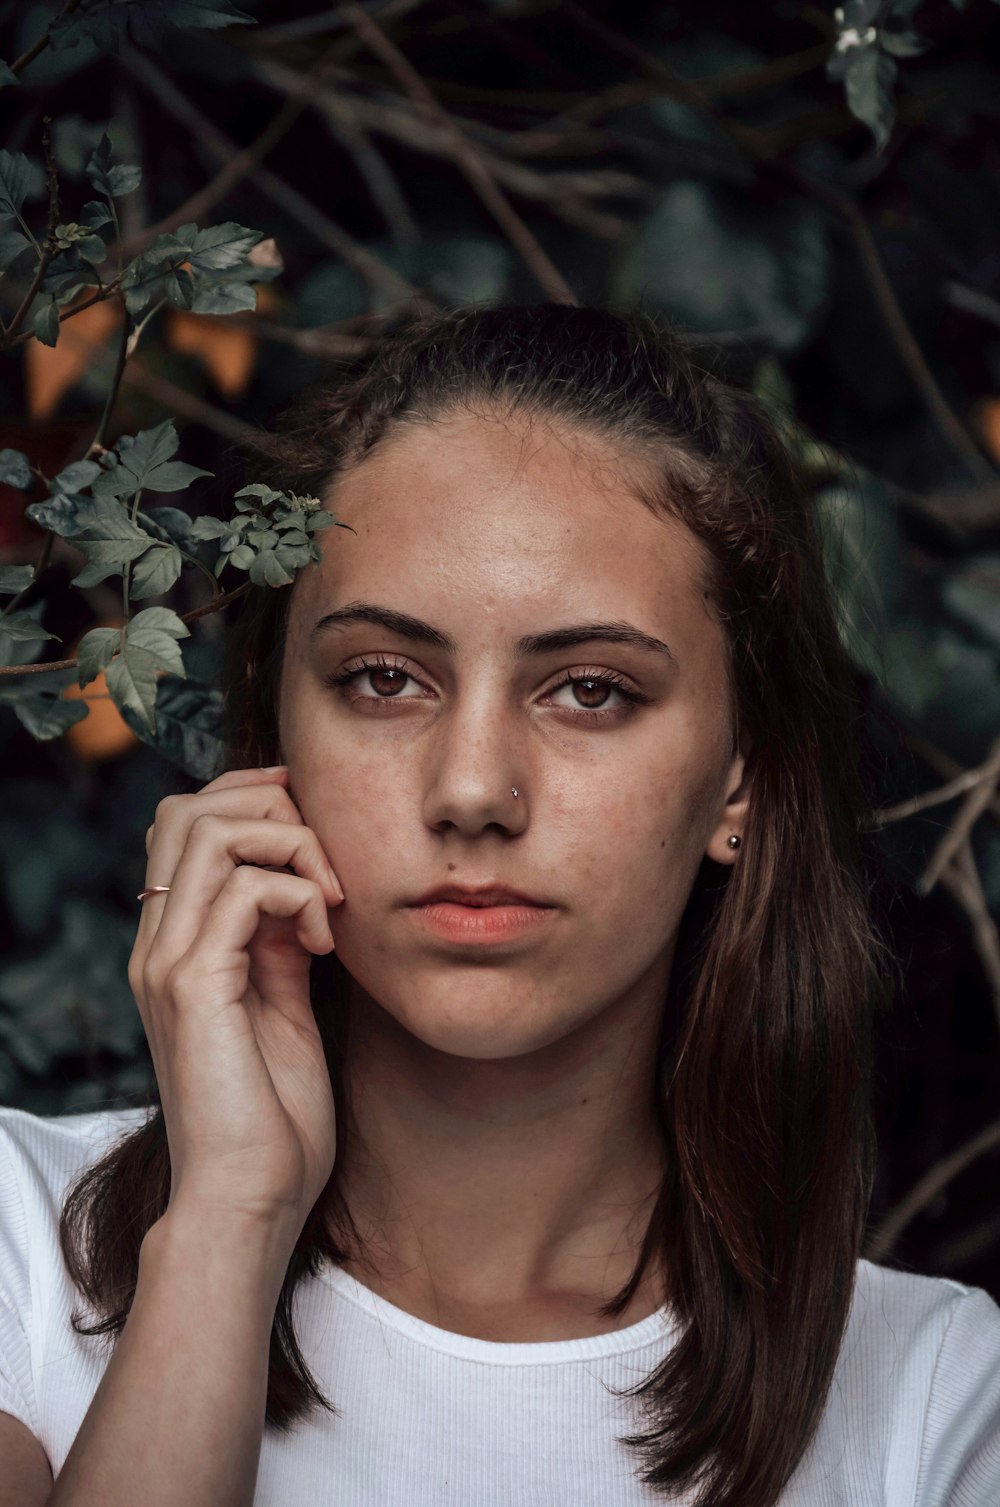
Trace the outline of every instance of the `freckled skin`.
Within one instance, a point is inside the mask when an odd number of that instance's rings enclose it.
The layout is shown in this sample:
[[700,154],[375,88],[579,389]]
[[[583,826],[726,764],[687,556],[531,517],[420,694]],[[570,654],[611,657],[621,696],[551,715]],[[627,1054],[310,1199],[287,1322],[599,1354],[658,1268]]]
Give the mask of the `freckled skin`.
[[[330,916],[339,957],[357,983],[354,998],[377,1010],[387,1031],[410,1039],[412,1050],[495,1061],[598,1038],[601,1032],[656,1014],[664,993],[679,919],[703,856],[731,864],[726,839],[746,815],[742,760],[733,750],[724,633],[705,600],[702,547],[679,522],[654,516],[629,487],[625,466],[600,438],[521,419],[507,421],[461,414],[429,425],[404,425],[332,488],[326,503],[358,532],[327,530],[322,565],[302,572],[294,588],[280,706],[280,739],[297,804],[331,859],[347,898]],[[557,917],[529,939],[466,954],[419,931],[404,905],[435,884],[506,882],[559,907]],[[595,619],[627,622],[670,643],[680,668],[635,647],[595,642],[535,659],[513,657],[518,637]],[[456,656],[363,624],[328,633],[310,646],[307,633],[324,613],[362,598],[421,618],[457,641]],[[611,670],[651,698],[628,713],[591,724],[578,713],[601,702],[559,684],[566,675]],[[323,677],[380,653],[413,676],[394,697],[376,671],[337,691]],[[394,704],[387,716],[370,712],[379,692]],[[612,689],[602,709],[625,705]]]

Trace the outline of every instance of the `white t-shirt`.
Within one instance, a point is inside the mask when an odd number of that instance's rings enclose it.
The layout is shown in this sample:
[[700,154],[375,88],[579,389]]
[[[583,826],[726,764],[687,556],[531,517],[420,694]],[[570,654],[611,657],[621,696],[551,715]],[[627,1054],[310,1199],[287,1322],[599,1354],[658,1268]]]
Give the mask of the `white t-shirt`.
[[[666,1499],[636,1479],[637,1459],[617,1438],[641,1425],[635,1403],[608,1390],[633,1384],[654,1369],[674,1340],[668,1309],[612,1334],[555,1342],[497,1343],[451,1333],[414,1317],[379,1298],[339,1268],[328,1267],[296,1292],[296,1328],[308,1365],[339,1416],[320,1411],[287,1435],[265,1431],[254,1507],[579,1507],[653,1507]],[[904,1274],[860,1262],[849,1325],[819,1431],[781,1499],[781,1507],[1000,1507],[1000,1310],[987,1294],[952,1281]],[[49,1119],[0,1108],[0,1410],[20,1418],[42,1443],[55,1474],[62,1467],[109,1358],[104,1342],[76,1334],[69,1315],[81,1302],[65,1271],[56,1234],[63,1195],[74,1175],[145,1117],[145,1111],[117,1111]]]

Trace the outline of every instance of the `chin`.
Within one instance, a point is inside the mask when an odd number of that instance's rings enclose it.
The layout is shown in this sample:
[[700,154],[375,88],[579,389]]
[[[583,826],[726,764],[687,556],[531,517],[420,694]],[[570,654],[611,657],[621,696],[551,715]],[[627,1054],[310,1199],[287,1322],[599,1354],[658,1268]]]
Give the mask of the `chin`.
[[439,969],[426,970],[424,978],[379,968],[357,967],[343,948],[338,955],[360,990],[354,1002],[358,1011],[380,1033],[401,1034],[435,1052],[471,1060],[505,1060],[539,1051],[570,1033],[579,1022],[568,1018],[565,1004],[548,997],[520,970],[462,968],[445,979]]

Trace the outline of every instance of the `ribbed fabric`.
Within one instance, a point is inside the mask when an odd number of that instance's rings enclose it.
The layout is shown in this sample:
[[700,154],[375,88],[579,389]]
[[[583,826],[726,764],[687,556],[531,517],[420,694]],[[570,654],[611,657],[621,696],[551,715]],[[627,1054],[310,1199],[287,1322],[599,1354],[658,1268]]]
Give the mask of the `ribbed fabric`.
[[[319,1413],[286,1436],[265,1432],[254,1507],[590,1507],[652,1507],[665,1499],[636,1480],[634,1457],[617,1439],[640,1425],[635,1402],[614,1394],[652,1371],[674,1342],[668,1310],[612,1334],[555,1342],[500,1344],[451,1333],[412,1316],[381,1299],[340,1269],[329,1268],[297,1289],[296,1326],[307,1361],[338,1415]],[[951,1281],[901,1274],[860,1262],[851,1317],[819,1432],[781,1499],[781,1507],[1000,1507],[1000,1310],[987,1294]],[[58,1474],[108,1362],[105,1344],[73,1332],[69,1315],[79,1303],[58,1251],[57,1223],[64,1194],[73,1177],[145,1116],[141,1110],[48,1119],[0,1108],[0,1410],[18,1416],[41,1442]]]

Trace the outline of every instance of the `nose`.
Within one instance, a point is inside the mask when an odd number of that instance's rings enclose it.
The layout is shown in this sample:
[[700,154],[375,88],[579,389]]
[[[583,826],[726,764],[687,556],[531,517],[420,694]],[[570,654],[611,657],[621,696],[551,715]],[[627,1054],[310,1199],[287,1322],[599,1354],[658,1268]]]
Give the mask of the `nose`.
[[526,829],[528,810],[527,787],[530,783],[520,737],[512,710],[500,704],[500,695],[481,687],[441,718],[427,749],[424,819],[436,831],[454,830],[473,837],[492,826],[513,837]]

